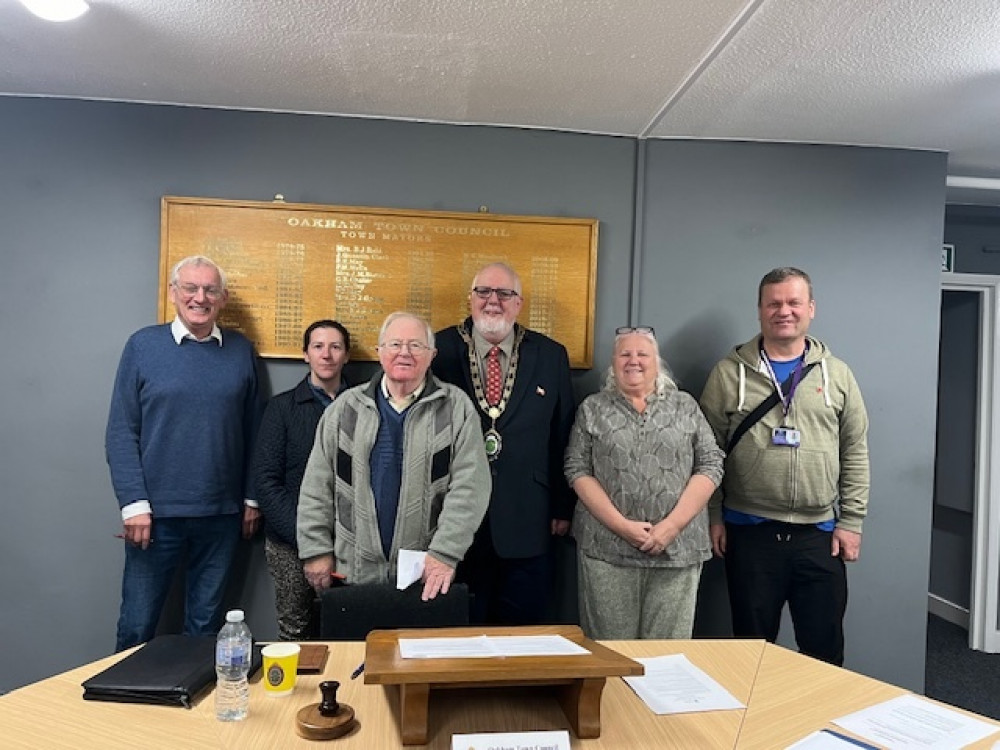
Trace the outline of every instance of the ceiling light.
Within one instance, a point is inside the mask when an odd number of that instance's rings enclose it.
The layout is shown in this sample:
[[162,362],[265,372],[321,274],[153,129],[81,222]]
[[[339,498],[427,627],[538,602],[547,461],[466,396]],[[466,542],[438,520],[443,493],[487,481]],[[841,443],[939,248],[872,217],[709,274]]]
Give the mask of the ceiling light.
[[23,5],[35,15],[45,20],[59,22],[73,20],[84,14],[90,8],[86,0],[19,0]]
[[946,179],[946,186],[952,188],[959,188],[985,190],[1000,190],[1000,179],[996,178],[986,178],[966,176],[955,176],[949,175]]

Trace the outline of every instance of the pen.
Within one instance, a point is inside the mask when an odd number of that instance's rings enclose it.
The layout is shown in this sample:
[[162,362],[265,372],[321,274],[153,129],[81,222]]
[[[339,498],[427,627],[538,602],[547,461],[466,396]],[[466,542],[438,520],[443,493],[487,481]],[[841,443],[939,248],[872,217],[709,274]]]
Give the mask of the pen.
[[351,675],[351,680],[355,679],[361,675],[365,668],[365,664],[363,661],[353,672]]

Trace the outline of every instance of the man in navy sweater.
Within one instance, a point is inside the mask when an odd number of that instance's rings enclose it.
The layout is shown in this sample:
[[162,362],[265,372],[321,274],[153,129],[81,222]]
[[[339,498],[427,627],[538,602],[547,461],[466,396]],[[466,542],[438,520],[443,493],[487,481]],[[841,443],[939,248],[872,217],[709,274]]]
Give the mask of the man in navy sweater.
[[113,391],[106,434],[106,451],[113,485],[122,514],[126,551],[116,649],[121,650],[152,639],[178,563],[187,554],[184,634],[213,635],[220,628],[223,590],[240,535],[252,536],[259,522],[259,512],[248,496],[247,467],[258,410],[258,388],[252,343],[237,332],[220,330],[216,321],[228,298],[224,273],[211,259],[195,255],[179,262],[171,272],[169,294],[177,312],[173,323],[142,328],[128,339],[121,358]]

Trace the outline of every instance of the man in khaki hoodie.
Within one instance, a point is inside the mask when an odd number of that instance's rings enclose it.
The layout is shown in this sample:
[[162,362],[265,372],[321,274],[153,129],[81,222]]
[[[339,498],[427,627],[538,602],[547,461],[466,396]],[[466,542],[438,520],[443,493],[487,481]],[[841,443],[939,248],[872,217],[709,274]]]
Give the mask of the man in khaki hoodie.
[[701,406],[727,456],[724,481],[709,506],[713,552],[725,559],[734,633],[735,637],[777,639],[782,608],[788,603],[800,652],[839,665],[843,663],[843,621],[847,600],[846,562],[858,560],[869,492],[868,421],[862,396],[851,370],[820,341],[806,334],[815,311],[811,280],[805,272],[791,267],[771,270],[759,283],[758,304],[761,335],[736,348],[713,368],[702,395]]

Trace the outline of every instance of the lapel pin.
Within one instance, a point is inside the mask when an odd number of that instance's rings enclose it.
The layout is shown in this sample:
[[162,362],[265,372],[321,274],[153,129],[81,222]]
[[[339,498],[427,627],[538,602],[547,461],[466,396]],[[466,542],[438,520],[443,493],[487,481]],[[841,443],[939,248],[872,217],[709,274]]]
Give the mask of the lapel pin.
[[544,388],[540,386],[536,386],[536,394],[543,397],[547,394]]

